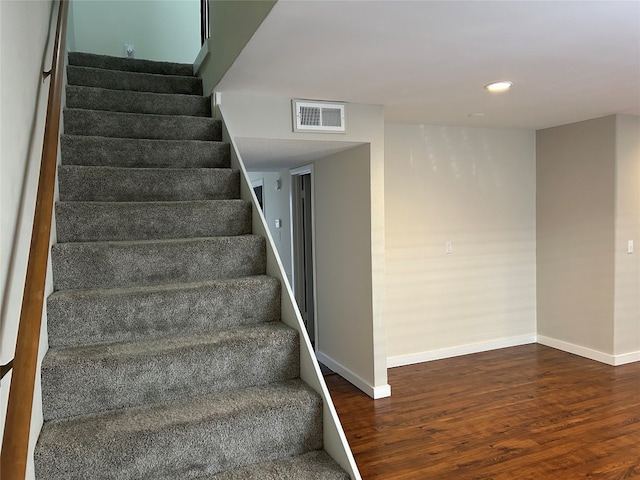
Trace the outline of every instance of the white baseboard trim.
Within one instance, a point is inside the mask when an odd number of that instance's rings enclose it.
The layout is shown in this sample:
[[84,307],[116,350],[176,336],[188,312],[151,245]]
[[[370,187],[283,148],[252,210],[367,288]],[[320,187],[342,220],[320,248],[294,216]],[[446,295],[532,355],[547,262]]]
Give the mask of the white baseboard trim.
[[391,396],[391,388],[389,384],[381,386],[375,387],[358,375],[318,350],[315,355],[319,361],[351,383],[373,399],[378,399]]
[[537,335],[537,342],[543,345],[558,349],[570,353],[603,363],[611,365],[615,365],[615,359],[613,355],[585,347],[560,340],[541,335]]
[[527,344],[536,343],[536,334],[525,335],[494,340],[428,351],[413,354],[396,356],[387,358],[387,367],[390,368],[437,360],[498,349],[522,345]]
[[541,335],[537,335],[537,342],[543,345],[558,349],[570,353],[613,366],[617,366],[634,362],[640,361],[640,352],[632,352],[624,354],[616,355],[609,354],[599,351],[553,338],[548,337]]
[[615,362],[615,366],[623,365],[636,362],[640,362],[640,351],[635,352],[631,352],[629,353],[616,355],[614,360]]

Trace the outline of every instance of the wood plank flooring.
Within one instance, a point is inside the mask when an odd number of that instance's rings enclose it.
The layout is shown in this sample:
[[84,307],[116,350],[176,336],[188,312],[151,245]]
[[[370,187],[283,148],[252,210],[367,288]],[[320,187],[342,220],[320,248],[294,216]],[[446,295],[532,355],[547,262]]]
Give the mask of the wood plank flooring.
[[453,479],[495,480],[534,479],[617,479],[640,478],[640,362],[612,367],[537,344],[533,344],[391,369],[388,374],[392,397],[374,401],[337,375],[326,376],[326,380],[362,476],[364,480]]

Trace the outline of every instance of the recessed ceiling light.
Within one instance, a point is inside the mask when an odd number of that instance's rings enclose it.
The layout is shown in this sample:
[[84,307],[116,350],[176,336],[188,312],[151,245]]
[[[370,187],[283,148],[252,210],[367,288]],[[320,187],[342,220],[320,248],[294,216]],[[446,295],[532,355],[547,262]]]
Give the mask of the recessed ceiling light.
[[487,90],[492,93],[500,93],[505,92],[509,90],[513,84],[513,82],[509,81],[500,81],[498,82],[491,83],[483,87]]

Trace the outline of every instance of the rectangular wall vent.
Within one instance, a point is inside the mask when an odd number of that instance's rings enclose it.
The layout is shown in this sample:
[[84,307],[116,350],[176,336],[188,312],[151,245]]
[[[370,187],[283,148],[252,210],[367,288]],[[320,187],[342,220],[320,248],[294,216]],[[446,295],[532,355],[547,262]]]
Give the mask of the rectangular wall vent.
[[311,101],[292,100],[294,132],[324,132],[337,133],[346,131],[345,118],[345,104]]

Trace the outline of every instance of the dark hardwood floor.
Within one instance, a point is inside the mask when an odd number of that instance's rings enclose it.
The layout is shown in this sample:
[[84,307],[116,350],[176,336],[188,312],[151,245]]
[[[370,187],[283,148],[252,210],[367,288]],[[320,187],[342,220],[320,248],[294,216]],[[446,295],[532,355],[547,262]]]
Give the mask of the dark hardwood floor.
[[517,480],[524,479],[617,479],[640,478],[640,362],[614,367],[535,344],[390,369],[388,374],[392,397],[373,401],[336,374],[325,377],[347,437],[364,480],[431,479]]

